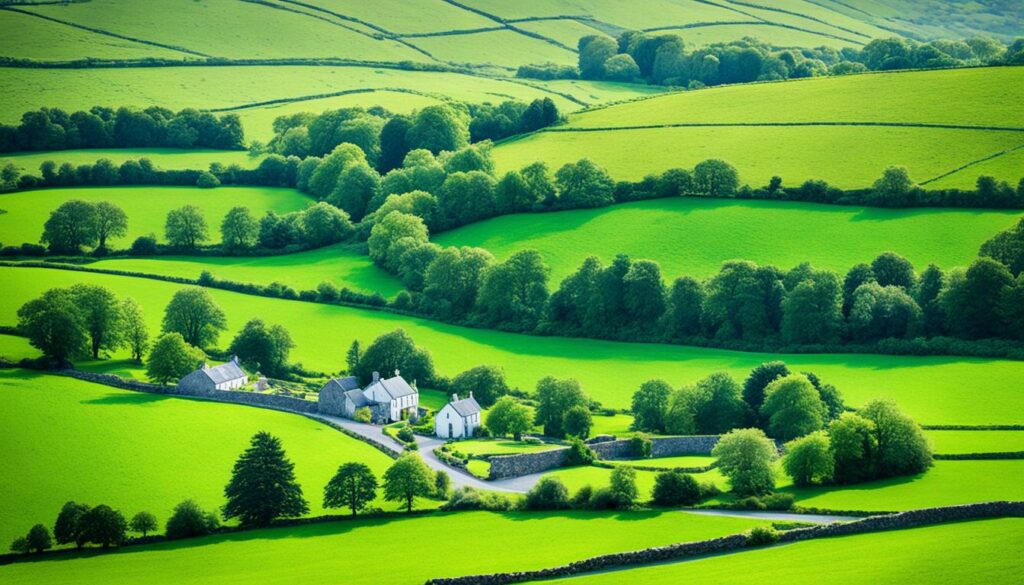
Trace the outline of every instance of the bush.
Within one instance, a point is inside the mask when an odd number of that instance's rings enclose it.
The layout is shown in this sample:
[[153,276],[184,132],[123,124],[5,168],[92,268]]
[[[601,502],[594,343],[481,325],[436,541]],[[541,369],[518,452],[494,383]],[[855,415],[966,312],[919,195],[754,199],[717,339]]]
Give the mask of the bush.
[[573,438],[570,443],[569,454],[566,461],[565,466],[573,466],[588,465],[592,464],[595,459],[595,452],[579,438]]
[[524,503],[526,510],[552,510],[565,509],[570,507],[568,491],[564,484],[559,479],[552,477],[543,477],[527,494]]
[[215,188],[221,184],[220,180],[214,175],[208,171],[203,171],[198,177],[196,181],[196,186],[200,188]]
[[627,509],[633,506],[638,496],[638,490],[636,484],[636,470],[631,467],[625,466],[615,467],[610,476],[610,490],[615,499],[616,507],[623,509]]
[[413,443],[415,440],[414,434],[411,428],[407,425],[401,427],[396,434],[397,438],[404,443]]
[[354,419],[359,422],[365,423],[369,423],[371,420],[371,413],[369,407],[363,407],[356,410],[354,414]]
[[659,472],[655,479],[655,485],[652,491],[652,500],[655,505],[665,506],[693,505],[699,503],[702,498],[702,488],[691,475],[675,471]]
[[629,451],[632,457],[638,459],[643,459],[651,457],[652,448],[653,444],[651,440],[645,436],[639,433],[635,433],[629,440]]
[[787,493],[774,493],[760,498],[766,509],[776,511],[785,511],[790,510],[794,507],[795,500],[794,495]]
[[779,540],[779,534],[774,528],[766,526],[758,526],[751,530],[747,538],[746,546],[751,547],[772,544]]
[[451,482],[450,477],[447,472],[439,471],[435,475],[435,483],[436,497],[439,499],[447,499],[451,492]]
[[735,508],[745,510],[766,510],[767,506],[763,503],[761,499],[755,496],[751,496],[738,500],[734,505]]
[[591,485],[587,484],[579,488],[575,495],[572,497],[571,504],[573,508],[581,509],[585,509],[589,507],[591,499],[593,495],[593,489]]
[[166,536],[169,540],[200,536],[209,534],[219,528],[219,520],[214,512],[206,512],[193,500],[189,499],[180,503],[175,507],[166,527]]
[[147,236],[141,236],[135,239],[131,246],[131,254],[136,255],[145,256],[157,254],[158,250],[157,243],[155,237],[151,235]]
[[512,500],[503,494],[480,490],[467,486],[455,491],[441,509],[450,511],[461,510],[475,510],[506,511],[512,509],[513,505]]

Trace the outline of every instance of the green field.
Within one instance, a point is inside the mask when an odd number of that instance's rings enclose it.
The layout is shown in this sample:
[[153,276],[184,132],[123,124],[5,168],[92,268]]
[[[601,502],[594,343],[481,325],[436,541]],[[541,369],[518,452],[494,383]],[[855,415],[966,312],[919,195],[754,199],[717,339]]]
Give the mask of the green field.
[[0,155],[0,165],[12,162],[25,173],[39,176],[40,165],[46,161],[52,161],[59,165],[66,162],[76,165],[92,164],[101,159],[110,159],[116,166],[128,160],[147,158],[152,161],[157,168],[169,170],[188,169],[206,170],[214,162],[221,163],[226,166],[234,164],[246,168],[255,168],[262,157],[253,157],[246,151],[231,151],[198,149],[190,150],[166,148],[135,148],[133,149],[85,149],[75,150],[13,153]]
[[90,267],[190,278],[197,278],[204,269],[220,279],[259,284],[280,282],[299,290],[315,289],[322,281],[334,282],[338,287],[345,287],[370,294],[376,291],[390,299],[403,287],[397,279],[374,265],[368,256],[343,245],[334,245],[313,250],[277,256],[257,257],[203,257],[173,256],[153,258],[119,258],[104,260],[91,264]]
[[465,440],[455,442],[452,448],[468,456],[495,455],[508,455],[551,450],[559,447],[558,445],[546,444],[535,445],[509,440]]
[[426,37],[414,39],[415,44],[441,60],[454,63],[467,62],[513,68],[524,63],[536,63],[553,62],[565,65],[576,64],[577,56],[575,52],[508,30],[499,30],[472,34]]
[[544,582],[571,585],[608,585],[622,583],[642,583],[646,585],[709,584],[752,585],[766,583],[814,583],[825,579],[835,585],[938,585],[956,583],[984,583],[994,585],[1008,585],[1019,582],[1021,557],[1024,553],[1024,520],[1017,518],[954,523],[911,529],[814,540],[681,562],[579,576],[568,579]]
[[[677,93],[571,115],[564,131],[548,131],[505,142],[494,150],[499,169],[513,169],[541,159],[554,168],[586,156],[604,167],[617,179],[633,179],[674,167],[689,167],[706,158],[723,158],[738,167],[743,182],[757,186],[766,184],[773,174],[794,185],[815,177],[845,188],[867,187],[890,165],[906,165],[915,181],[925,181],[991,155],[1024,144],[1024,131],[1003,132],[980,129],[866,126],[857,123],[941,124],[1024,128],[1024,114],[1010,106],[1023,98],[1019,88],[1024,86],[1024,68],[1016,67],[860,75],[802,80],[793,82],[740,85]],[[1022,170],[996,158],[985,170],[1016,184]],[[946,177],[941,186],[971,188],[979,173],[975,168]],[[773,126],[756,124],[791,124],[839,123],[848,125]],[[692,124],[688,127],[662,127],[674,124]],[[955,150],[939,146],[955,142]],[[610,130],[581,132],[581,128]]]
[[30,345],[27,338],[12,335],[0,334],[0,356],[15,362],[23,358],[32,358],[41,355],[39,351]]
[[612,461],[613,464],[618,465],[654,467],[666,469],[705,467],[714,463],[715,458],[709,456],[693,455],[686,455],[682,456],[664,457],[618,461]]
[[725,43],[751,37],[775,46],[810,47],[826,46],[837,48],[859,48],[859,44],[852,41],[803,30],[798,30],[772,24],[751,22],[740,22],[732,24],[712,24],[692,28],[678,29],[670,29],[658,32],[675,34],[683,39],[688,46],[703,46],[718,43]]
[[[392,460],[374,448],[305,417],[257,408],[130,392],[57,376],[47,376],[19,370],[4,370],[0,372],[0,398],[4,406],[0,413],[5,438],[0,473],[5,479],[5,496],[0,504],[0,542],[9,542],[37,522],[51,525],[64,501],[73,500],[96,505],[104,502],[130,516],[143,509],[154,513],[162,526],[174,505],[186,498],[193,498],[209,509],[220,506],[234,460],[245,449],[252,434],[265,429],[280,438],[293,463],[313,515],[322,514],[322,489],[341,463],[361,460],[381,476]],[[393,510],[397,505],[380,500],[377,505]]]
[[0,195],[0,208],[7,212],[0,215],[0,240],[6,244],[19,244],[25,242],[38,242],[43,232],[43,226],[52,211],[68,200],[77,199],[93,202],[108,201],[121,207],[128,216],[128,234],[113,243],[114,247],[128,247],[136,237],[152,234],[161,242],[165,241],[164,230],[167,212],[188,204],[200,206],[208,227],[209,243],[218,243],[220,239],[220,224],[229,209],[239,205],[247,207],[258,218],[270,210],[283,213],[304,209],[312,200],[299,192],[291,189],[268,187],[220,187],[213,189],[189,187],[143,186],[116,187],[89,187],[48,189],[18,192]]
[[1024,451],[1024,431],[926,431],[926,435],[931,441],[935,452],[941,454],[978,453],[1009,452]]
[[[585,466],[558,469],[546,474],[547,477],[555,477],[562,481],[569,491],[570,495],[575,494],[581,487],[588,485],[595,489],[608,486],[610,482],[611,469],[601,467]],[[656,477],[659,472],[636,470],[636,482],[638,490],[638,500],[646,502],[650,500]],[[713,483],[723,489],[728,487],[725,479],[715,468],[705,472],[691,475],[701,483],[708,482]]]
[[[504,367],[510,385],[532,391],[537,380],[547,375],[577,378],[589,395],[611,407],[626,407],[634,390],[644,381],[661,376],[675,386],[696,381],[719,369],[743,378],[757,363],[782,358],[796,371],[811,370],[840,389],[849,405],[857,406],[875,397],[890,396],[923,424],[1021,424],[1024,420],[1024,399],[1015,381],[1024,377],[1024,362],[993,359],[836,354],[820,355],[761,354],[654,344],[637,344],[568,338],[528,336],[454,326],[382,312],[260,297],[211,289],[211,293],[226,312],[230,331],[220,338],[223,347],[248,319],[258,317],[287,326],[296,345],[291,358],[315,370],[333,372],[343,368],[344,354],[354,337],[366,344],[384,332],[403,327],[418,343],[430,350],[439,373],[451,376],[482,363]],[[135,297],[142,305],[153,333],[158,329],[163,310],[178,286],[170,283],[128,277],[45,269],[0,267],[0,277],[12,293],[0,297],[0,324],[14,324],[17,307],[49,288],[87,281],[108,286],[120,295]]]
[[[941,209],[915,209],[903,210],[783,202],[671,198],[645,201],[597,209],[511,215],[476,223],[436,236],[435,241],[442,245],[475,246],[485,248],[501,260],[522,249],[540,250],[551,269],[551,288],[579,268],[586,256],[596,255],[606,263],[622,252],[635,259],[653,259],[660,263],[666,282],[683,275],[704,277],[717,273],[725,260],[742,259],[787,269],[808,260],[814,267],[844,273],[856,263],[869,262],[883,251],[894,251],[908,258],[920,271],[931,262],[945,268],[970,265],[983,242],[1016,223],[1020,212]],[[829,245],[820,245],[826,233]]]
[[937,189],[957,187],[969,181],[973,178],[982,176],[1005,177],[1011,185],[1020,184],[1014,180],[1014,176],[1024,172],[1024,142],[1019,148],[985,161],[975,164],[929,183],[927,187],[931,189]]
[[[103,583],[144,581],[152,585],[219,582],[224,584],[271,583],[337,584],[341,574],[346,584],[421,583],[432,577],[539,568],[566,563],[585,557],[684,541],[698,540],[742,532],[761,522],[735,518],[715,518],[668,512],[610,513],[509,513],[466,512],[405,519],[383,519],[315,524],[305,526],[245,532],[129,549],[115,553],[58,562],[0,565],[0,581],[23,583]],[[453,551],[468,551],[480,548],[483,534],[489,554],[453,554]],[[395,547],[415,549],[416,554],[394,555]],[[346,553],[357,546],[360,554]],[[389,558],[384,568],[381,558]]]

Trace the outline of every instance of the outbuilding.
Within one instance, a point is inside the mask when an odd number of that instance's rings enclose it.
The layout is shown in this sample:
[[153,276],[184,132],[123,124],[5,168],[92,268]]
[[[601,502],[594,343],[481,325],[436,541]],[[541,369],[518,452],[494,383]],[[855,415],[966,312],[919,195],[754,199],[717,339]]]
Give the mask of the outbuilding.
[[434,425],[435,435],[440,438],[453,439],[471,438],[474,434],[475,429],[481,426],[481,408],[470,391],[469,397],[460,400],[457,394],[452,394],[451,401],[435,414]]
[[233,390],[241,388],[248,384],[248,376],[241,367],[237,355],[231,361],[211,367],[205,362],[201,368],[194,371],[181,378],[178,384],[179,389],[194,391]]

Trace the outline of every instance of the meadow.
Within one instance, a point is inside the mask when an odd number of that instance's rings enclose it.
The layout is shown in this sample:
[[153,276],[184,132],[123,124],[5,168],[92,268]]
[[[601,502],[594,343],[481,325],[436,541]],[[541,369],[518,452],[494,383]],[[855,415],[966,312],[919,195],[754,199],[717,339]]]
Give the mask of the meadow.
[[211,163],[220,163],[226,166],[235,165],[245,168],[255,168],[263,157],[253,157],[246,151],[237,151],[202,149],[145,148],[134,148],[130,149],[82,149],[58,151],[20,152],[0,155],[0,166],[10,162],[27,174],[40,175],[40,165],[46,161],[52,161],[59,165],[66,162],[75,165],[92,164],[101,159],[111,160],[117,166],[128,160],[135,160],[146,158],[152,161],[157,168],[168,170],[180,170],[184,169],[207,170]]
[[[627,407],[633,392],[644,380],[663,378],[675,386],[693,382],[715,371],[727,371],[740,379],[761,362],[782,358],[796,371],[812,371],[839,388],[848,404],[855,407],[877,397],[890,396],[922,424],[1024,424],[1024,398],[1015,382],[1024,376],[1024,362],[995,359],[834,354],[768,354],[654,344],[627,343],[554,337],[539,337],[460,327],[385,312],[253,296],[218,290],[209,291],[227,315],[229,330],[221,336],[219,345],[225,346],[247,320],[257,317],[286,326],[296,344],[290,358],[318,371],[335,372],[343,368],[345,352],[355,337],[366,345],[380,334],[402,328],[420,345],[430,350],[438,372],[450,376],[484,363],[504,367],[509,384],[532,392],[537,380],[547,375],[577,378],[590,396],[613,408]],[[120,296],[132,296],[142,305],[152,334],[156,334],[166,304],[179,286],[164,282],[129,277],[48,269],[0,267],[0,278],[11,292],[0,297],[0,324],[15,324],[17,308],[49,288],[86,282],[108,286]]]
[[453,448],[468,456],[495,455],[510,455],[514,454],[545,451],[555,449],[558,445],[544,444],[536,445],[508,440],[467,440],[458,441]]
[[[673,512],[591,512],[513,513],[463,512],[402,519],[394,518],[325,523],[220,535],[192,540],[137,547],[107,554],[49,562],[31,562],[0,566],[0,580],[21,583],[104,583],[144,581],[153,585],[219,582],[225,584],[301,582],[310,585],[338,583],[341,574],[346,584],[421,583],[430,577],[463,575],[506,570],[538,569],[596,555],[740,533],[764,523],[745,519],[689,515]],[[394,554],[396,549],[411,550],[416,554]],[[486,539],[486,553],[481,547],[482,539]],[[355,547],[360,554],[346,554]]]
[[524,63],[539,63],[552,62],[564,65],[574,65],[578,59],[574,50],[569,50],[507,29],[469,34],[449,35],[417,38],[413,40],[415,44],[441,60],[452,63],[467,62],[513,68]]
[[280,213],[302,210],[314,200],[293,189],[269,187],[219,187],[212,190],[194,187],[146,186],[100,187],[56,188],[17,192],[0,195],[0,208],[7,212],[0,215],[0,240],[9,245],[38,242],[43,232],[43,227],[51,212],[65,202],[74,199],[92,202],[107,201],[120,206],[126,213],[128,220],[127,235],[114,242],[114,247],[128,247],[136,237],[153,234],[160,243],[166,241],[164,235],[166,218],[168,211],[190,204],[200,208],[208,226],[209,243],[220,243],[220,223],[228,211],[235,206],[246,206],[257,219],[270,210]]
[[577,576],[573,578],[544,582],[577,585],[607,585],[630,582],[651,585],[672,585],[682,582],[696,585],[728,583],[732,585],[752,585],[764,583],[767,576],[772,583],[812,583],[825,579],[834,585],[937,585],[951,583],[985,583],[993,585],[1008,585],[1019,582],[1020,559],[1024,552],[1024,521],[1018,517],[954,523],[910,529],[813,540],[680,562]]
[[1024,452],[1024,431],[979,431],[945,430],[943,431],[926,431],[926,435],[932,443],[935,452],[941,454],[978,453],[1009,452]]
[[[175,504],[190,497],[209,510],[224,504],[223,492],[236,457],[244,451],[253,433],[266,430],[278,437],[295,466],[296,478],[303,488],[312,515],[323,514],[322,489],[341,463],[353,461],[365,462],[380,477],[392,460],[376,449],[306,417],[258,408],[132,392],[58,376],[45,375],[22,370],[1,370],[0,375],[0,424],[4,429],[4,455],[0,460],[0,476],[5,477],[5,495],[0,504],[0,542],[7,543],[39,521],[50,526],[65,501],[72,500],[97,505],[105,502],[129,517],[142,509],[156,515],[162,527]],[[374,505],[393,510],[399,506],[382,500]]]
[[[870,187],[886,168],[895,165],[906,167],[913,181],[926,181],[977,160],[1024,143],[1024,132],[998,132],[984,130],[907,127],[831,126],[697,126],[600,131],[552,131],[536,133],[501,143],[493,151],[496,168],[501,172],[520,168],[537,161],[544,161],[552,170],[586,157],[602,167],[616,180],[635,180],[673,168],[691,168],[706,159],[723,159],[737,168],[741,183],[755,187],[767,185],[772,176],[781,176],[784,185],[797,186],[809,179],[820,179],[845,190]],[[951,174],[945,184],[949,187],[968,189],[975,187],[977,173]],[[996,178],[1017,183],[1021,170],[1001,166]],[[954,144],[956,148],[936,148],[936,144]],[[857,164],[836,164],[856,159]]]
[[202,271],[208,271],[218,279],[266,285],[276,281],[300,290],[314,289],[323,281],[369,294],[376,292],[390,299],[403,288],[398,279],[375,266],[367,255],[348,246],[339,244],[297,253],[262,257],[220,257],[164,256],[152,258],[114,258],[92,263],[89,267],[197,279]]
[[[935,209],[889,209],[788,202],[686,198],[671,198],[645,201],[595,209],[510,215],[472,224],[436,236],[434,240],[441,245],[474,246],[485,248],[501,260],[522,249],[537,249],[551,268],[550,288],[556,288],[563,278],[576,271],[588,255],[595,255],[608,264],[618,253],[659,262],[666,282],[684,274],[703,278],[715,274],[726,260],[741,259],[788,269],[808,260],[814,267],[844,273],[856,263],[869,262],[883,251],[894,251],[904,256],[921,271],[931,262],[943,268],[968,265],[976,258],[981,244],[997,233],[1015,224],[1020,214],[1015,211]],[[827,235],[828,245],[822,245],[822,235]]]
[[636,466],[655,467],[664,469],[683,468],[705,467],[714,463],[715,459],[709,456],[693,455],[683,455],[681,456],[664,457],[619,461],[615,461],[614,464],[619,465]]

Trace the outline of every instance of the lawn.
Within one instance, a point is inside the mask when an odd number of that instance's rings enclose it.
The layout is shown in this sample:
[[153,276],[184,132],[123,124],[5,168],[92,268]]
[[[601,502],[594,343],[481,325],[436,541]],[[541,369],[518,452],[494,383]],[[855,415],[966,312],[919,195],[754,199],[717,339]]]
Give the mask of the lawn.
[[159,242],[164,242],[166,214],[171,210],[189,204],[198,206],[202,211],[208,227],[209,243],[220,243],[220,224],[227,211],[236,206],[246,206],[257,219],[270,210],[283,213],[305,209],[313,200],[295,190],[271,187],[220,187],[212,189],[203,189],[195,187],[133,186],[129,187],[89,187],[48,189],[16,192],[0,195],[0,208],[7,212],[0,215],[0,240],[6,244],[34,243],[39,241],[43,231],[43,226],[50,213],[64,202],[75,199],[93,202],[106,201],[116,204],[124,210],[128,219],[127,236],[113,241],[113,247],[127,247],[139,236],[154,234]]
[[[922,424],[1024,424],[1024,396],[1018,390],[1017,380],[1024,378],[1024,362],[981,358],[860,355],[853,354],[809,355],[749,353],[679,346],[518,335],[489,330],[465,328],[384,312],[267,298],[211,289],[210,293],[226,312],[229,330],[217,343],[223,348],[248,319],[257,317],[286,326],[296,344],[290,358],[314,370],[333,372],[343,368],[344,354],[354,337],[366,345],[379,335],[401,327],[432,354],[437,370],[448,377],[483,363],[504,367],[509,384],[532,392],[538,379],[548,375],[577,378],[590,396],[610,407],[626,407],[634,390],[645,380],[662,377],[675,386],[691,383],[717,370],[726,371],[741,379],[758,363],[782,358],[795,371],[812,371],[839,388],[849,405],[858,406],[875,397],[890,396]],[[128,277],[47,269],[0,267],[0,279],[11,293],[0,296],[0,324],[15,324],[17,307],[49,288],[87,282],[108,286],[120,296],[134,296],[142,305],[152,333],[157,332],[165,306],[179,286],[171,283]]]
[[605,434],[619,436],[628,436],[633,434],[631,427],[633,420],[633,415],[617,413],[619,414],[609,415],[593,414],[592,419],[591,436]]
[[559,448],[559,445],[549,444],[533,444],[502,439],[490,440],[477,439],[453,442],[452,449],[468,456],[499,455],[508,455],[546,451]]
[[[0,566],[0,582],[84,584],[144,581],[150,585],[201,583],[237,584],[272,583],[337,584],[341,575],[345,584],[420,583],[434,577],[541,568],[566,563],[585,557],[739,533],[761,523],[744,519],[685,515],[675,512],[595,513],[576,512],[540,513],[511,513],[465,512],[404,519],[380,519],[329,523],[220,535],[201,539],[139,547],[109,554],[56,562],[23,563]],[[486,552],[453,555],[453,551],[483,551],[481,537],[486,534]],[[416,550],[415,554],[394,555],[396,549]],[[346,554],[355,546],[359,554]]]
[[821,539],[709,557],[685,562],[669,563],[619,571],[589,574],[568,579],[544,582],[571,585],[609,585],[623,583],[643,583],[647,585],[703,584],[758,585],[765,583],[812,583],[826,581],[835,585],[941,585],[955,583],[984,583],[992,585],[1008,585],[1020,582],[1020,558],[1024,553],[1024,521],[1018,517],[955,523],[904,530]]
[[[606,487],[610,484],[611,469],[591,466],[584,466],[558,469],[547,474],[544,477],[555,477],[562,481],[571,495],[576,493],[581,487],[588,485],[595,489]],[[656,477],[659,472],[636,470],[636,483],[638,490],[638,500],[646,502],[650,500]],[[708,471],[691,475],[701,483],[708,482],[713,483],[723,489],[727,488],[727,484],[724,478],[715,468]]]
[[315,289],[320,282],[329,281],[338,286],[370,294],[377,292],[389,298],[403,288],[398,279],[375,266],[367,255],[343,245],[333,245],[313,250],[284,255],[260,257],[205,257],[173,256],[150,258],[119,258],[104,260],[91,264],[90,267],[190,278],[197,278],[204,269],[220,279],[259,284],[280,282],[299,290]]
[[[257,408],[131,392],[57,376],[47,376],[20,370],[0,370],[0,439],[4,446],[0,466],[0,476],[5,478],[4,498],[0,502],[0,542],[8,543],[38,521],[51,526],[62,504],[70,499],[95,505],[105,502],[129,516],[143,509],[156,515],[162,527],[174,505],[186,498],[194,498],[206,508],[215,508],[224,503],[223,491],[235,459],[245,449],[252,434],[265,429],[279,438],[295,466],[296,477],[302,486],[312,514],[322,514],[322,489],[341,463],[349,461],[365,462],[380,477],[392,460],[374,448],[306,417]],[[393,510],[397,505],[381,501],[377,504]]]
[[27,338],[12,335],[0,334],[0,356],[14,362],[18,361],[23,358],[32,358],[37,357],[42,354],[36,349],[30,345]]
[[660,263],[666,282],[683,275],[705,277],[715,274],[726,260],[741,259],[788,269],[808,260],[815,267],[844,273],[855,264],[870,261],[884,251],[894,251],[909,259],[921,271],[931,262],[945,268],[970,265],[983,242],[1016,223],[1020,212],[988,210],[918,209],[899,210],[787,202],[723,200],[679,197],[644,201],[596,209],[510,215],[476,223],[439,235],[434,240],[443,245],[484,247],[501,260],[522,249],[537,249],[551,268],[550,288],[555,289],[563,278],[577,270],[588,255],[596,255],[607,264],[620,252],[636,259],[652,259]]
[[644,459],[628,460],[622,461],[618,460],[610,462],[617,465],[654,467],[665,469],[706,467],[714,463],[716,459],[709,456],[695,455],[685,455],[681,456],[665,457]]
[[74,165],[92,164],[101,159],[108,159],[118,165],[126,161],[147,158],[152,161],[157,168],[169,170],[186,169],[207,170],[211,163],[217,162],[226,165],[238,165],[244,168],[255,168],[262,157],[251,157],[247,151],[236,151],[197,149],[147,148],[135,148],[131,149],[88,149],[36,152],[25,152],[0,155],[0,165],[12,162],[26,174],[40,175],[39,166],[45,161],[53,161],[59,166],[66,161]]
[[[756,126],[702,127],[636,129],[592,132],[559,131],[542,132],[499,144],[493,152],[497,169],[502,172],[544,160],[552,170],[586,157],[606,169],[615,180],[634,180],[672,168],[689,168],[706,159],[723,159],[738,168],[741,182],[753,186],[767,185],[772,176],[781,176],[785,185],[796,186],[810,179],[822,179],[837,187],[848,189],[870,187],[888,166],[905,165],[914,181],[924,181],[1024,142],[1024,132],[1016,132],[908,127],[824,126],[781,127]],[[948,187],[973,188],[978,174],[957,173]],[[998,175],[997,179],[1018,181],[1021,170],[1005,169],[1006,175]],[[958,146],[954,149],[942,147],[953,142]],[[850,165],[839,161],[857,161]]]
[[958,431],[926,431],[926,435],[931,441],[935,452],[941,454],[978,453],[1007,452],[1024,451],[1024,431]]

